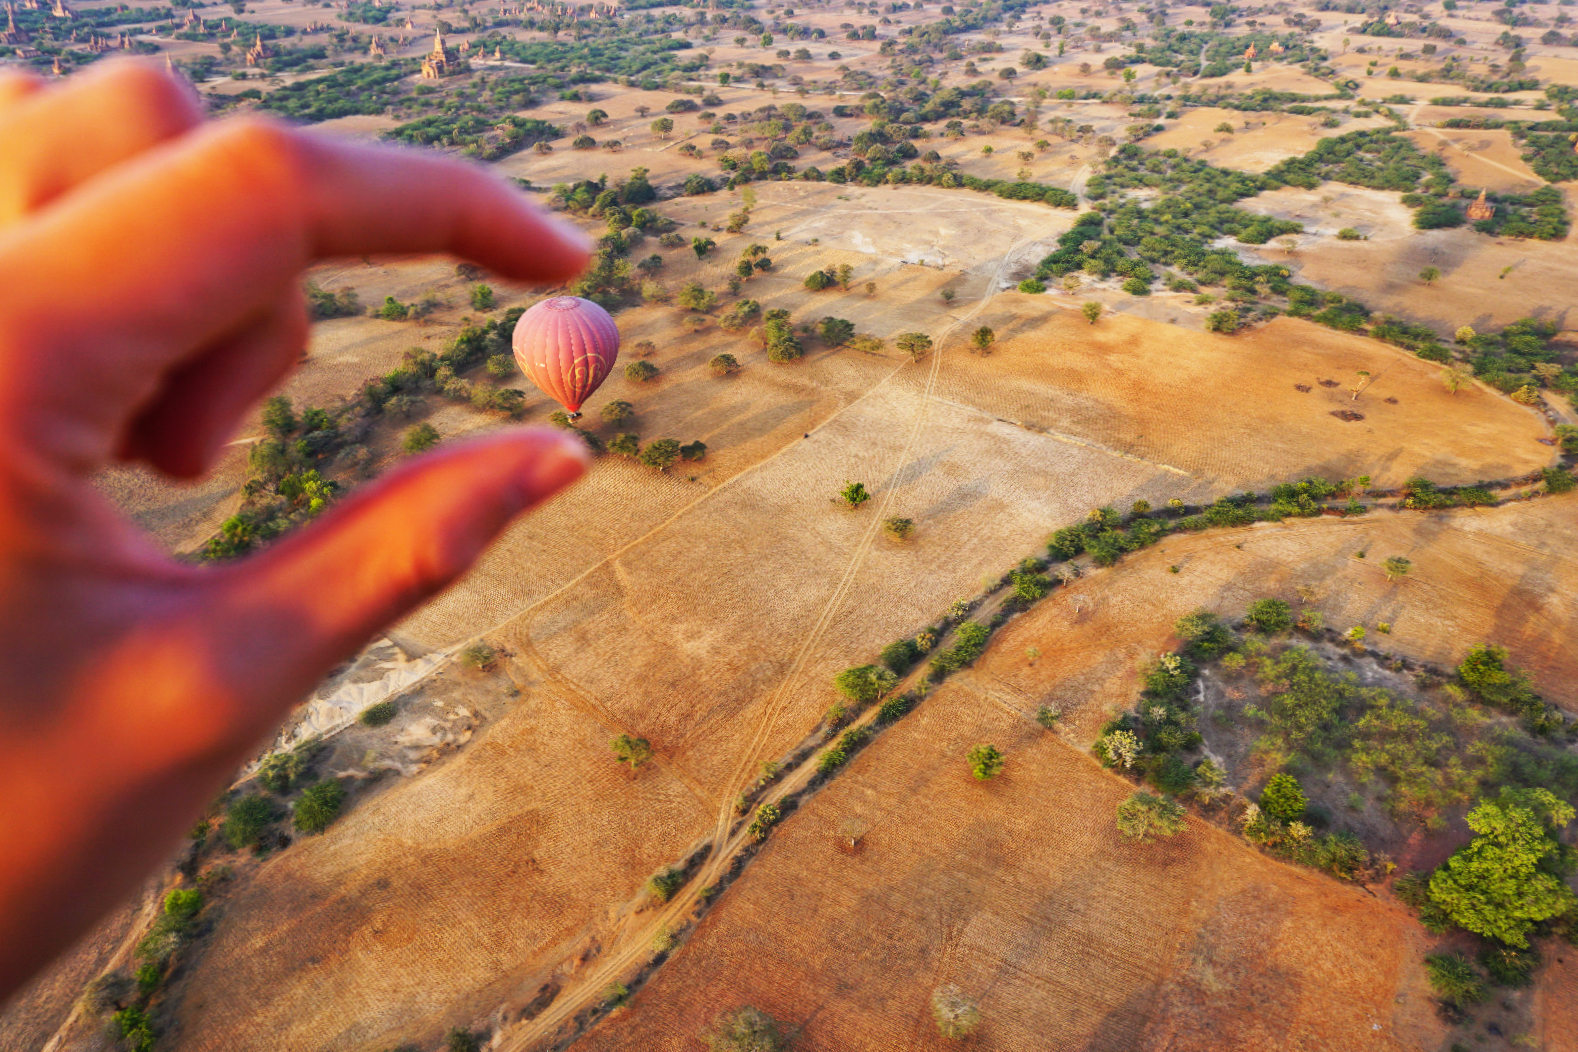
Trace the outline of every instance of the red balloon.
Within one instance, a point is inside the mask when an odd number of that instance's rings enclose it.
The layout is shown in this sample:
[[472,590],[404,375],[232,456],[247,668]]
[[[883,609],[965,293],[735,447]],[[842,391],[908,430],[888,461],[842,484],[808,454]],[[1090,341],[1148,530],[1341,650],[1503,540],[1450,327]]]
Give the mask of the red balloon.
[[574,416],[578,416],[581,405],[605,380],[616,362],[621,337],[613,318],[601,307],[585,298],[556,297],[535,304],[521,316],[515,327],[512,342],[514,356],[520,368],[541,390],[564,406]]

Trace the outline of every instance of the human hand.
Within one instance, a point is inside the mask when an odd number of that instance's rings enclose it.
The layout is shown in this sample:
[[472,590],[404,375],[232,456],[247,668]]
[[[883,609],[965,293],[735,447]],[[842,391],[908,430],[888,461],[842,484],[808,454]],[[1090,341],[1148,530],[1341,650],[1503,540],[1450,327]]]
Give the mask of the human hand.
[[313,258],[386,252],[453,252],[514,280],[550,282],[569,278],[587,261],[588,241],[480,170],[430,155],[349,145],[254,120],[205,123],[189,86],[144,64],[115,62],[53,87],[20,75],[0,76],[0,565],[0,799],[8,803],[0,854],[0,1002],[132,889],[171,849],[231,772],[323,674],[372,634],[457,578],[511,519],[581,476],[586,458],[580,443],[552,431],[520,430],[439,451],[358,491],[329,514],[250,560],[220,568],[187,567],[170,559],[90,486],[92,474],[114,460],[139,460],[170,476],[192,479],[211,467],[244,412],[288,374],[308,335],[299,273]]

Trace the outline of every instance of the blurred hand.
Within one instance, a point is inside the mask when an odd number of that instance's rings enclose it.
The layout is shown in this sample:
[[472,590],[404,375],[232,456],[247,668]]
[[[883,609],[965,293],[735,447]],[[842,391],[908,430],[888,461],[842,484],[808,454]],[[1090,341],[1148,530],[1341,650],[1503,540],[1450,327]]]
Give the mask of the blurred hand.
[[243,414],[288,374],[308,336],[299,272],[316,257],[392,252],[452,252],[518,281],[561,282],[586,262],[587,238],[538,212],[502,183],[475,168],[423,154],[348,145],[256,120],[206,124],[187,84],[142,63],[108,62],[57,86],[14,75],[0,75],[0,593],[0,790],[6,834],[0,838],[0,1002],[132,890],[170,852],[228,775],[323,675],[378,630],[457,578],[511,519],[579,477],[585,466],[579,442],[533,429],[454,446],[361,489],[330,514],[248,561],[212,570],[176,564],[89,486],[93,473],[115,460],[137,460],[177,479],[209,470]]

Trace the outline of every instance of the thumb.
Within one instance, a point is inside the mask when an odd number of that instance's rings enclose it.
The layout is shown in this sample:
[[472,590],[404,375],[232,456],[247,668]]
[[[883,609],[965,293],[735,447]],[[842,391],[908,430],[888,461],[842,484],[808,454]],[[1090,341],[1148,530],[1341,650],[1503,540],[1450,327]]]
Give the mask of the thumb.
[[514,517],[551,497],[583,475],[589,457],[584,445],[573,436],[543,429],[527,429],[468,442],[429,455],[358,492],[322,520],[226,573],[216,584],[208,612],[215,657],[227,666],[236,695],[257,703],[257,719],[270,725],[280,717],[271,702],[293,703],[329,670],[379,630],[458,579]]

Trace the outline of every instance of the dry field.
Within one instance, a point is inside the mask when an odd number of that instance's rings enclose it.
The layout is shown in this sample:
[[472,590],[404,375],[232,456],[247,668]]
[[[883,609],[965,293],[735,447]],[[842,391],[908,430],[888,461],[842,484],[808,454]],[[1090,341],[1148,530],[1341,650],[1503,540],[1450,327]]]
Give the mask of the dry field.
[[[1199,107],[1187,110],[1163,132],[1149,137],[1144,142],[1145,149],[1178,149],[1191,157],[1221,167],[1261,174],[1285,158],[1301,156],[1309,152],[1321,138],[1379,126],[1387,123],[1378,118],[1348,119],[1337,129],[1321,128],[1320,118],[1281,113],[1248,113],[1212,107]],[[1223,121],[1232,124],[1236,130],[1230,136],[1215,130]],[[1202,145],[1206,142],[1214,143],[1208,150]]]
[[1470,187],[1484,187],[1494,192],[1526,193],[1545,185],[1543,180],[1522,161],[1519,149],[1505,130],[1444,129],[1420,128],[1406,134],[1421,149],[1439,154],[1458,181]]
[[[1464,323],[1480,330],[1502,326],[1527,315],[1551,320],[1561,328],[1578,327],[1571,310],[1578,297],[1578,273],[1571,264],[1571,243],[1489,238],[1470,229],[1413,231],[1409,211],[1394,194],[1328,183],[1311,192],[1287,187],[1240,202],[1240,207],[1304,223],[1311,233],[1329,236],[1305,240],[1292,258],[1275,247],[1238,247],[1243,257],[1288,265],[1300,281],[1358,298],[1372,309],[1431,324],[1448,333]],[[1348,225],[1369,236],[1369,241],[1343,242],[1330,235]],[[1427,287],[1417,277],[1425,266],[1438,266],[1444,277]]]
[[[577,1044],[590,1050],[690,1050],[719,1012],[753,1004],[793,1029],[796,1049],[881,1051],[957,1047],[939,1037],[928,1012],[932,989],[952,983],[979,1000],[984,1023],[969,1047],[997,1049],[1140,1050],[1430,1048],[1441,1035],[1418,962],[1424,938],[1414,919],[1358,890],[1274,863],[1198,821],[1172,843],[1125,844],[1114,829],[1113,811],[1131,787],[1032,722],[963,685],[947,685],[853,761],[848,770],[780,826],[762,853],[675,957],[630,1005]],[[963,754],[981,740],[997,743],[1009,757],[1005,774],[984,785],[971,780]],[[865,833],[854,852],[840,848],[850,826]]]

